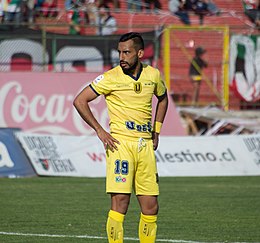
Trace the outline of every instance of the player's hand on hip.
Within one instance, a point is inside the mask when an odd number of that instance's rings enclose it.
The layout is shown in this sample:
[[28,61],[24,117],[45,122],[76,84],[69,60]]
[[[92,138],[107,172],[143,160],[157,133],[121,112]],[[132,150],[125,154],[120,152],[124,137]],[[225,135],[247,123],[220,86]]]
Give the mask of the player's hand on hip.
[[117,146],[116,145],[116,144],[120,144],[120,142],[118,140],[111,136],[111,134],[107,132],[103,129],[99,131],[98,130],[97,134],[99,138],[102,142],[104,146],[104,147],[106,150],[109,149],[113,152],[114,150],[118,150]]

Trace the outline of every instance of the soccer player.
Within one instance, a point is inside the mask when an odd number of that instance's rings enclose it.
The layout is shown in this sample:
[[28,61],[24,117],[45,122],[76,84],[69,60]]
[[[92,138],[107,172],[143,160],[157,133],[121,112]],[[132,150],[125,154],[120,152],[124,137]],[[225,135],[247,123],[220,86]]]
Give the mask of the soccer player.
[[[123,243],[123,224],[125,215],[127,211],[133,189],[140,204],[141,211],[139,226],[139,237],[141,243],[155,243],[157,227],[158,202],[157,197],[159,193],[158,178],[155,156],[154,152],[157,148],[159,139],[159,135],[164,118],[166,114],[168,104],[167,91],[164,82],[161,77],[159,70],[142,63],[141,60],[144,54],[144,42],[142,37],[139,33],[131,32],[121,36],[118,45],[118,52],[120,61],[119,65],[99,76],[88,86],[83,89],[77,96],[74,101],[74,105],[85,122],[95,130],[97,135],[104,145],[106,152],[107,167],[106,171],[106,190],[111,196],[111,208],[108,214],[107,224],[106,229],[109,243],[115,242],[118,243]],[[105,131],[95,118],[90,109],[89,103],[100,95],[104,95],[107,103],[110,120],[110,132]],[[154,94],[158,100],[156,107],[153,126],[152,125],[152,98]]]

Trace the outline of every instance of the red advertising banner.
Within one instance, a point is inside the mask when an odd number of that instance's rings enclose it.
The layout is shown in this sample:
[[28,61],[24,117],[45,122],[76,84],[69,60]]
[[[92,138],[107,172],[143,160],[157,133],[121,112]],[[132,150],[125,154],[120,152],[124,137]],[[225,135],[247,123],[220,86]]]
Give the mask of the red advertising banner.
[[[74,108],[72,103],[74,98],[78,92],[101,73],[41,73],[19,72],[13,73],[0,73],[0,127],[16,127],[31,132],[57,134],[86,135],[93,135],[93,129],[84,123]],[[162,131],[162,135],[175,135],[181,136],[186,135],[183,127],[181,123],[179,115],[172,101],[169,96],[169,106],[168,111]],[[102,96],[91,102],[91,108],[98,121],[107,129],[109,120],[106,106],[104,98]]]

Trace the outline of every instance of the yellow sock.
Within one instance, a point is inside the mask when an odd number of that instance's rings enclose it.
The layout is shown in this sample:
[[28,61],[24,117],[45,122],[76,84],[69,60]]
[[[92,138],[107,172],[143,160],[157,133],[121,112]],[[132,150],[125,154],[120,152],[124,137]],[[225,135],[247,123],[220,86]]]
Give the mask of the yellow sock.
[[115,211],[111,210],[110,209],[108,216],[107,224],[106,228],[107,232],[108,240],[109,243],[123,243],[123,225],[124,217],[125,215]]
[[156,238],[157,226],[156,222],[157,220],[157,215],[143,215],[141,212],[141,215],[139,225],[139,235],[140,243],[154,243]]

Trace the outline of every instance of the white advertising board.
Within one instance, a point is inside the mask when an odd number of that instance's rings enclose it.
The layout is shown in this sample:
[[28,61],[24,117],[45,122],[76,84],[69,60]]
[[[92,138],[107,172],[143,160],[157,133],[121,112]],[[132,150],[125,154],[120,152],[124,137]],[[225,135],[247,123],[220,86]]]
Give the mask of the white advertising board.
[[260,135],[222,135],[218,136],[184,137],[161,137],[159,149],[156,152],[158,170],[160,176],[229,176],[252,175],[260,175]]
[[37,174],[47,176],[68,176],[91,177],[104,177],[106,168],[105,159],[105,151],[102,144],[97,137],[91,136],[78,136],[56,135],[46,135],[18,132],[16,136],[27,154]]
[[[232,135],[189,137],[170,137],[162,136],[160,139],[160,144],[156,154],[159,176],[229,176],[252,175],[260,175],[260,134],[252,135]],[[93,136],[76,136],[54,135],[45,135],[21,132],[17,132],[16,135],[27,154],[34,168],[38,175],[59,176],[105,177],[106,166],[105,151],[102,144],[98,138]]]

